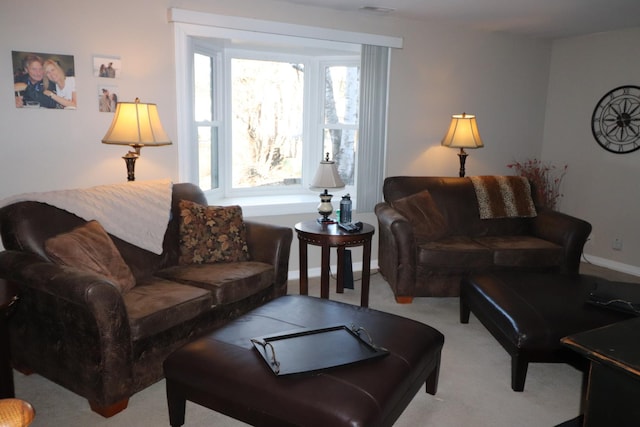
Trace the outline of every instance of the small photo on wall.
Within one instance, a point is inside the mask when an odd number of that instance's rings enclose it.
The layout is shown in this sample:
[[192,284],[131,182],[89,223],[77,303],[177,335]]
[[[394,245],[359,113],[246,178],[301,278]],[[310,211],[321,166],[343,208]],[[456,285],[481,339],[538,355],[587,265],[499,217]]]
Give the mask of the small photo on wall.
[[118,86],[113,86],[99,85],[97,90],[98,100],[98,110],[101,112],[115,112],[118,99]]
[[77,105],[74,56],[60,54],[19,51],[12,51],[12,58],[15,104],[17,108],[29,108],[38,109],[42,108],[55,109],[66,109],[71,110],[76,109]]
[[122,68],[122,64],[120,58],[116,57],[111,57],[95,56],[93,59],[93,71],[95,77],[112,78],[120,77],[121,72]]

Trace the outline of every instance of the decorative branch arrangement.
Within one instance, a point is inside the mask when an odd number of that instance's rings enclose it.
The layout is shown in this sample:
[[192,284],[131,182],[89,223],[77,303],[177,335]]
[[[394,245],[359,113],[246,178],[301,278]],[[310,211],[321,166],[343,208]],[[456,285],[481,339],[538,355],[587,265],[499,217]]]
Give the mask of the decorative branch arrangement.
[[560,167],[544,162],[536,158],[532,158],[521,162],[517,161],[506,166],[514,170],[519,175],[528,178],[533,185],[538,202],[544,207],[554,210],[556,209],[560,199],[563,195],[560,190],[561,184],[568,168],[567,163]]

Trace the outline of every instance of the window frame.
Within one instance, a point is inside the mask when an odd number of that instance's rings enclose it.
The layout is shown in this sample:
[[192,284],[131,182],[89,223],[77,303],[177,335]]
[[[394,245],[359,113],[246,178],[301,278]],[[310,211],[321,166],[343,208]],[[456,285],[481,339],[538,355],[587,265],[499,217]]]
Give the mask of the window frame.
[[[325,103],[324,88],[324,72],[327,67],[336,66],[360,67],[360,57],[353,52],[343,55],[305,55],[272,49],[266,49],[227,47],[219,47],[225,41],[216,39],[205,40],[196,38],[192,44],[191,65],[193,69],[194,54],[210,56],[214,70],[212,70],[212,121],[197,121],[193,111],[191,120],[192,124],[190,138],[195,141],[194,149],[198,158],[197,131],[199,126],[218,127],[218,167],[210,166],[218,171],[218,187],[204,190],[208,200],[224,200],[248,198],[268,197],[272,200],[284,195],[290,195],[304,198],[309,195],[309,187],[318,165],[324,156],[323,133],[325,129],[335,129],[358,130],[358,124],[326,124],[324,116]],[[275,61],[304,64],[305,71],[303,120],[303,147],[301,183],[288,186],[233,188],[232,150],[233,140],[232,130],[231,67],[234,59]],[[195,77],[191,90],[186,97],[189,101],[189,105],[195,105]],[[353,177],[355,181],[340,192],[350,192],[355,197],[357,177]],[[199,183],[199,176],[197,168],[191,173]],[[353,161],[357,164],[357,151]],[[217,91],[222,96],[214,96]]]
[[[226,127],[224,121],[224,97],[218,97],[212,96],[212,109],[210,121],[197,121],[193,109],[191,115],[191,128],[190,139],[193,143],[190,155],[196,156],[189,173],[194,178],[189,181],[200,185],[199,168],[198,126],[209,126],[217,129],[217,137],[216,145],[218,161],[216,167],[218,175],[217,180],[218,185],[204,191],[208,198],[219,199],[225,196],[220,184],[221,178],[225,172],[226,166],[225,162],[220,160],[225,158],[225,143]],[[225,90],[225,70],[223,66],[224,58],[224,52],[219,45],[200,39],[193,39],[191,44],[192,48],[190,68],[191,76],[195,76],[195,71],[193,67],[193,58],[195,54],[207,55],[212,61],[212,67],[215,71],[211,82],[212,92]],[[193,79],[188,97],[191,108],[195,107],[195,77]],[[213,170],[213,160],[211,166]]]
[[[303,129],[303,147],[301,183],[289,186],[277,186],[269,188],[258,188],[254,187],[240,189],[232,187],[232,154],[231,150],[233,134],[227,131],[224,143],[227,150],[224,162],[226,167],[224,179],[224,198],[251,197],[276,197],[282,195],[290,195],[303,194],[311,179],[308,171],[314,161],[314,157],[309,155],[306,144],[314,144],[308,124],[310,123],[309,117],[314,107],[310,105],[311,95],[311,82],[307,77],[309,72],[313,72],[309,66],[312,61],[309,57],[270,50],[263,50],[231,48],[225,50],[224,64],[227,75],[231,74],[231,63],[233,59],[240,59],[303,63],[305,68],[303,111],[302,115]],[[231,78],[225,80],[225,113],[229,113],[225,116],[225,129],[232,129],[232,120],[231,113],[232,109],[231,90]]]

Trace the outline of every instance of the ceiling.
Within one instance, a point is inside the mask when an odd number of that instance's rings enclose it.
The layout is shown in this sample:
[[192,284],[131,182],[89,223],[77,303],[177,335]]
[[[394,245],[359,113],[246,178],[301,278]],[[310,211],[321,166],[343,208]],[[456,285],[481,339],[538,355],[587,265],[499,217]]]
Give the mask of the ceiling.
[[[285,2],[346,11],[353,11],[420,20],[426,22],[447,22],[453,25],[494,32],[503,32],[532,37],[550,39],[574,36],[640,26],[640,0],[277,0]],[[365,10],[366,7],[386,8],[390,11]]]

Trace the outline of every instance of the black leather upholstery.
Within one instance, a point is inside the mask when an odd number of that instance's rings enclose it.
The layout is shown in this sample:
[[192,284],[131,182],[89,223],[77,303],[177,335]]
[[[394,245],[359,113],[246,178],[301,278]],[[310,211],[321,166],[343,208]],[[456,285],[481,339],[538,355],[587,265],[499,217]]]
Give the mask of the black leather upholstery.
[[[181,348],[168,357],[164,364],[171,425],[175,427],[183,425],[185,420],[185,399],[254,425],[269,426],[345,427],[362,426],[375,427],[392,425],[425,382],[427,393],[436,394],[441,351],[445,337],[435,329],[415,321],[379,311],[312,297],[288,295],[269,302],[208,335]],[[336,325],[360,325],[369,332],[374,343],[391,351],[388,356],[330,369],[318,373],[277,377],[249,342],[251,338],[303,328],[317,328]]]
[[606,280],[594,276],[582,275],[570,276],[558,274],[525,274],[517,272],[500,272],[489,274],[476,274],[462,280],[460,300],[460,321],[468,324],[470,311],[476,316],[512,357],[512,390],[523,391],[528,362],[561,362],[577,364],[581,368],[584,360],[571,350],[562,346],[560,339],[569,335],[628,319],[631,315],[596,307],[587,303],[589,294],[596,284]]

